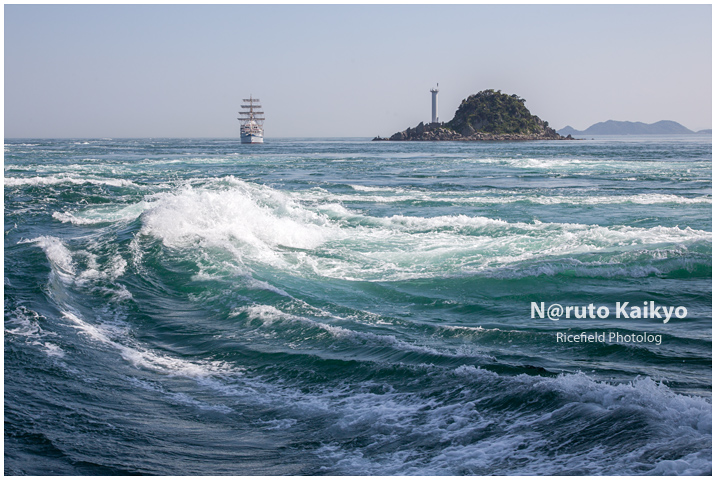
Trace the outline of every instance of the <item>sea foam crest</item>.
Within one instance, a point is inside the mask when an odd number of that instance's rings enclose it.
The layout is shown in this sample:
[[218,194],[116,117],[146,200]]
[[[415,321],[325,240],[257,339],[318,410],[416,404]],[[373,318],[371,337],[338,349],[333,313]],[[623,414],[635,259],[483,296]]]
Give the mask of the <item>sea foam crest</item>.
[[22,240],[17,243],[36,243],[45,253],[52,266],[56,267],[59,272],[65,276],[75,274],[75,265],[71,253],[61,240],[53,236],[42,236],[29,240]]
[[85,184],[102,185],[120,187],[132,187],[139,188],[139,185],[129,180],[123,179],[117,179],[105,178],[99,179],[82,177],[80,178],[67,175],[58,175],[60,176],[34,177],[5,177],[4,182],[4,186],[43,185],[54,185],[68,183],[80,185]]
[[[103,265],[99,264],[97,254],[87,250],[79,250],[71,252],[61,240],[52,236],[41,236],[31,240],[23,240],[17,243],[35,243],[43,250],[50,264],[51,269],[50,278],[52,284],[54,279],[59,279],[64,286],[71,285],[93,289],[99,286],[100,290],[111,295],[112,302],[122,302],[132,299],[132,293],[123,285],[115,282],[125,273],[128,263],[120,254],[116,253],[107,259]],[[106,281],[111,282],[111,286],[101,285]]]
[[[344,473],[359,470],[367,474],[451,475],[462,474],[506,475],[613,474],[704,474],[710,471],[710,454],[685,452],[679,459],[658,460],[662,452],[672,451],[675,442],[687,449],[700,449],[711,442],[711,403],[705,399],[676,394],[667,387],[648,378],[641,378],[625,384],[611,384],[594,380],[581,373],[561,375],[555,378],[523,375],[507,377],[470,365],[463,365],[443,375],[460,377],[461,388],[448,397],[395,394],[372,395],[368,393],[355,394],[339,402],[342,417],[335,424],[334,440],[325,442],[317,453],[327,462],[326,473]],[[635,443],[627,434],[615,436],[607,423],[603,429],[589,433],[585,425],[609,422],[622,423],[618,428],[625,429],[633,416],[654,426],[650,435]],[[339,439],[365,435],[370,431],[370,456],[364,450]],[[645,458],[657,458],[651,469]],[[520,404],[520,415],[514,415],[515,404]],[[558,457],[553,454],[556,448],[560,449]]]
[[355,202],[390,203],[423,202],[440,203],[466,205],[481,205],[508,204],[522,202],[543,205],[555,205],[559,204],[582,205],[638,204],[648,205],[669,204],[712,204],[712,196],[689,197],[671,194],[646,193],[631,195],[593,195],[585,196],[544,194],[528,194],[518,191],[493,191],[480,195],[472,193],[452,192],[429,192],[422,190],[409,190],[402,188],[350,185],[357,193],[335,193],[319,188],[301,191],[292,193],[296,198],[309,201],[338,202]]
[[[123,358],[138,367],[149,369],[162,374],[180,376],[197,379],[217,375],[232,373],[241,373],[242,369],[230,366],[224,362],[217,361],[205,362],[194,362],[156,353],[140,346],[128,346],[114,338],[116,328],[105,325],[93,325],[81,319],[79,315],[68,311],[63,311],[62,316],[73,323],[70,324],[93,340],[110,346],[117,350]],[[122,339],[126,339],[126,333],[119,329]]]
[[95,207],[76,212],[53,212],[52,217],[57,220],[64,223],[71,223],[74,225],[91,225],[101,223],[124,221],[130,221],[137,218],[148,208],[148,204],[144,201],[127,206],[122,205]]
[[495,165],[503,165],[516,168],[532,170],[551,170],[561,173],[580,173],[585,174],[596,173],[600,174],[617,173],[632,173],[651,174],[655,172],[664,173],[672,172],[677,174],[690,173],[694,167],[708,168],[711,163],[703,162],[693,165],[691,169],[685,168],[683,163],[677,162],[649,161],[630,161],[614,159],[564,157],[541,158],[526,157],[490,157],[486,158],[468,158],[463,160],[464,163],[479,163]]
[[143,216],[143,233],[159,237],[167,246],[184,247],[196,244],[225,248],[242,256],[243,249],[247,248],[264,261],[275,262],[279,257],[275,250],[280,248],[313,249],[331,237],[337,230],[333,229],[328,217],[299,206],[290,197],[270,188],[253,185],[234,179],[223,179],[232,184],[229,188],[211,189],[187,185],[175,193],[165,193],[156,195]]
[[[655,381],[648,377],[640,377],[628,383],[612,384],[593,380],[583,373],[563,375],[553,378],[543,378],[533,384],[535,388],[545,388],[556,390],[581,403],[594,403],[608,409],[612,409],[630,406],[637,406],[654,413],[664,422],[669,422],[675,427],[690,429],[702,434],[711,434],[712,416],[711,403],[703,398],[676,394],[664,383]],[[534,379],[523,379],[532,383]]]
[[48,337],[58,337],[55,332],[44,330],[40,324],[46,320],[44,316],[22,305],[6,313],[5,328],[6,340],[11,341],[17,341],[11,337],[18,337],[22,341],[30,345],[39,346],[48,357],[64,357],[65,353],[60,346],[53,342],[46,341]]

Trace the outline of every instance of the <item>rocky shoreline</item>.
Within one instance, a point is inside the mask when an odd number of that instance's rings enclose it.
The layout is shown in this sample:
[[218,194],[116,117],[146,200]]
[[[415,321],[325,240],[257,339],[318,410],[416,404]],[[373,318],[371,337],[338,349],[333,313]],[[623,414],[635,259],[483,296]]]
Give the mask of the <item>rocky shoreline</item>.
[[523,141],[546,140],[573,140],[572,135],[564,136],[560,135],[554,130],[548,127],[543,131],[539,133],[513,133],[499,134],[483,132],[475,132],[468,135],[463,135],[455,131],[445,127],[444,124],[425,124],[422,122],[414,128],[409,128],[401,132],[397,132],[388,138],[378,136],[372,139],[374,141]]

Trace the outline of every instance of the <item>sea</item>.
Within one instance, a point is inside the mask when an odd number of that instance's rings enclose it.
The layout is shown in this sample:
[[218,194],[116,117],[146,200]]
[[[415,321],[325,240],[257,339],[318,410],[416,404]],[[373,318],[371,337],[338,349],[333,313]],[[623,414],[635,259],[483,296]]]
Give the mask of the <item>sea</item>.
[[712,136],[597,137],[571,141],[501,142],[373,142],[364,138],[267,139],[264,145],[241,145],[237,139],[5,139],[4,162],[4,474],[15,475],[698,475],[712,472]]

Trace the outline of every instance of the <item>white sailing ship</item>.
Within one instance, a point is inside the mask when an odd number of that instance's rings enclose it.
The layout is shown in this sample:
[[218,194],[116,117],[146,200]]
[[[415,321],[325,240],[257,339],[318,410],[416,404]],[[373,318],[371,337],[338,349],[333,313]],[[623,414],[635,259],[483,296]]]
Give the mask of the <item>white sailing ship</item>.
[[250,99],[242,99],[247,104],[242,104],[241,108],[245,110],[239,112],[240,116],[238,119],[241,123],[240,131],[241,143],[244,144],[263,143],[263,130],[264,112],[260,111],[261,107],[259,103],[260,99],[254,98],[250,95]]

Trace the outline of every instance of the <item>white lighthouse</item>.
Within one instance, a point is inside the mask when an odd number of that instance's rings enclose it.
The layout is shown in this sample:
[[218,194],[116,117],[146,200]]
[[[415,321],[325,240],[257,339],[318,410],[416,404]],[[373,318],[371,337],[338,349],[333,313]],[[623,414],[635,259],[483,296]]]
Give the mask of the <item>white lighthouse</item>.
[[436,88],[429,90],[432,94],[432,116],[431,123],[438,123],[439,118],[438,117],[438,93],[439,91],[437,87],[440,84],[436,84]]

